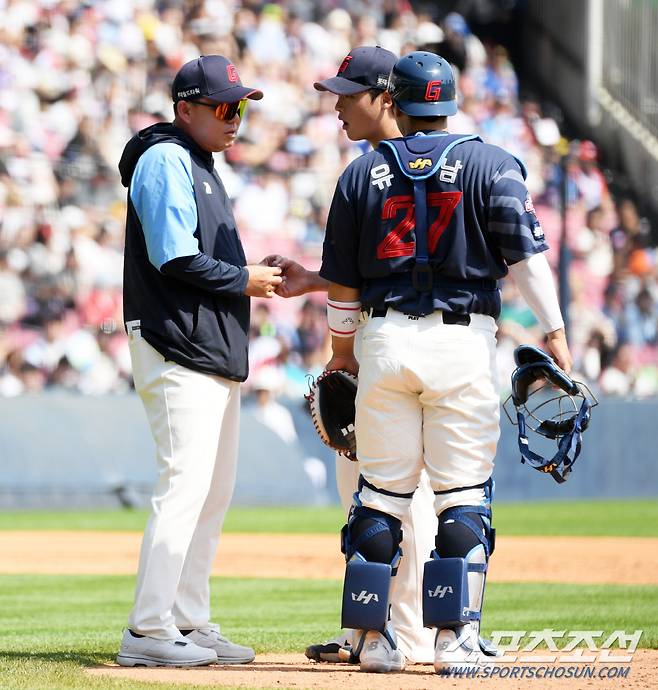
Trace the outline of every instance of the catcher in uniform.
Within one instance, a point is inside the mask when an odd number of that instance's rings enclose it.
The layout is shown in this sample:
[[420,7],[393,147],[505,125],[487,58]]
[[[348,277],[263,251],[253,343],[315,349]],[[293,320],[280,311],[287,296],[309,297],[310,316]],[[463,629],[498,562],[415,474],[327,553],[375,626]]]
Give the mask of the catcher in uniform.
[[[397,59],[393,53],[382,47],[355,47],[343,60],[336,76],[316,83],[315,88],[320,91],[327,91],[337,96],[336,109],[348,137],[354,141],[366,140],[374,149],[383,139],[399,137],[400,133],[392,113],[392,103],[386,88],[390,72]],[[433,495],[426,473],[422,471],[418,490],[410,506],[401,516],[403,535],[402,547],[405,557],[398,573],[396,594],[391,603],[391,613],[398,633],[399,645],[406,658],[415,663],[431,663],[433,658],[433,645],[432,632],[423,627],[421,611],[421,594],[422,566],[433,545],[436,528],[436,520],[433,510]],[[316,272],[308,271],[298,263],[284,257],[272,255],[265,260],[283,269],[284,281],[276,291],[280,296],[291,297],[314,291],[327,291],[329,283]],[[347,515],[358,487],[359,465],[342,455],[336,454],[336,477],[341,503]],[[306,651],[307,657],[319,661],[337,662],[348,659],[352,638],[352,630],[346,630],[336,637],[320,644],[310,645]]]
[[[427,554],[422,588],[424,625],[435,629],[434,664],[436,671],[481,661],[478,634],[488,560],[494,548],[491,507],[493,462],[499,433],[499,401],[495,365],[495,332],[502,299],[496,282],[509,272],[547,334],[547,343],[558,364],[568,373],[572,364],[551,272],[543,253],[548,248],[526,187],[524,164],[500,148],[483,143],[477,136],[448,133],[447,116],[457,113],[454,76],[448,62],[429,52],[413,52],[397,60],[387,86],[393,102],[393,111],[403,137],[381,142],[377,149],[355,160],[339,178],[327,225],[320,276],[330,281],[327,311],[334,355],[326,368],[360,372],[356,404],[356,441],[361,479],[341,540],[346,563],[342,613],[342,625],[355,629],[354,648],[363,670],[378,672],[403,670],[406,661],[398,645],[394,621],[389,620],[389,602],[401,561],[401,525],[425,468],[433,491],[438,525],[434,550]],[[354,354],[355,329],[345,314],[364,313],[358,364]]]

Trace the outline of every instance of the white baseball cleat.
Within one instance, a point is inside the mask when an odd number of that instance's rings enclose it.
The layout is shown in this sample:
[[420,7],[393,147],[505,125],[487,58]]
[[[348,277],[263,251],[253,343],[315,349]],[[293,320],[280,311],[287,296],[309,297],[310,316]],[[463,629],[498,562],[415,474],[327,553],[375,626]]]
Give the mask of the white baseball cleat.
[[359,657],[360,661],[360,670],[365,672],[378,673],[398,672],[404,670],[406,663],[405,657],[399,649],[395,648],[387,638],[381,633],[377,631],[367,631],[365,634],[365,640],[361,649]]
[[209,626],[192,630],[189,634],[185,635],[185,639],[189,640],[198,646],[208,649],[214,650],[217,656],[217,663],[222,664],[244,664],[252,662],[255,657],[255,651],[251,648],[234,643],[220,633],[219,625],[211,625]]
[[487,656],[482,653],[477,632],[469,625],[464,625],[454,629],[441,629],[436,632],[434,667],[437,674],[445,673],[454,668],[474,667],[488,660]]
[[121,646],[116,660],[119,665],[129,667],[141,666],[150,667],[168,666],[185,667],[202,666],[217,663],[217,653],[212,649],[207,649],[198,645],[182,636],[176,638],[163,640],[147,636],[137,636],[127,628],[123,636]]

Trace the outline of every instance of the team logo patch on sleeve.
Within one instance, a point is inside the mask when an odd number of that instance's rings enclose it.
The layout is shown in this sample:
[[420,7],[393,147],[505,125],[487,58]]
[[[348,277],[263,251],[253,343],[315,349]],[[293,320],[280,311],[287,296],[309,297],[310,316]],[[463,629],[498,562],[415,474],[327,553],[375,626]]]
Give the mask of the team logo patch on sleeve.
[[433,161],[429,158],[422,158],[418,157],[415,161],[410,161],[408,164],[409,168],[416,170],[418,169],[423,170],[427,166],[433,166]]
[[532,224],[532,233],[535,240],[540,241],[545,239],[543,230],[538,220]]
[[525,210],[526,212],[536,214],[535,209],[530,194],[527,195],[525,202]]

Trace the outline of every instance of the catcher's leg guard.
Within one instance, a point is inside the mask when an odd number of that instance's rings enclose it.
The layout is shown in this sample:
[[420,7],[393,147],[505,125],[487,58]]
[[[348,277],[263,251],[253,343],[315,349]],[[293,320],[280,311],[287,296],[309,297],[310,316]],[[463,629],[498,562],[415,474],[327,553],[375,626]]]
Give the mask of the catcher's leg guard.
[[485,487],[485,501],[479,506],[459,506],[448,508],[439,515],[439,527],[432,559],[425,564],[423,591],[423,610],[424,626],[438,628],[435,650],[435,667],[438,672],[455,663],[480,660],[479,625],[483,599],[488,560],[495,547],[495,531],[491,526],[491,511],[489,499],[489,487]]
[[401,539],[400,521],[394,517],[367,507],[355,506],[352,510],[349,519],[342,532],[342,548],[347,560],[344,584],[342,607],[342,627],[366,630],[376,630],[385,634],[389,615],[389,599],[392,582],[401,556],[399,546]]

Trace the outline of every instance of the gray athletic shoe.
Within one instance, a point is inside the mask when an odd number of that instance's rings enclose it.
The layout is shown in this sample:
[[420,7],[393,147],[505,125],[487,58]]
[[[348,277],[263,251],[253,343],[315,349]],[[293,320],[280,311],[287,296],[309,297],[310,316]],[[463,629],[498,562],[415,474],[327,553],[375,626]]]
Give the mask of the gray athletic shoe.
[[309,659],[319,662],[338,663],[350,662],[351,653],[352,630],[347,631],[343,631],[336,637],[322,643],[308,646],[305,651],[305,656]]
[[137,636],[128,629],[126,629],[123,636],[121,646],[116,660],[119,665],[129,667],[143,666],[148,667],[170,666],[177,667],[185,667],[202,666],[217,663],[217,655],[214,650],[201,647],[181,635],[177,638],[164,640],[146,636]]
[[447,673],[452,669],[458,667],[475,667],[491,659],[492,655],[488,655],[481,650],[479,637],[476,630],[470,625],[466,624],[455,629],[443,629],[437,630],[435,645],[435,653],[434,666],[436,673],[441,674]]
[[400,650],[392,646],[388,639],[378,631],[369,631],[365,633],[365,640],[359,655],[360,663],[360,670],[365,672],[378,673],[398,672],[404,670],[406,663],[406,659]]
[[184,639],[191,640],[195,645],[212,650],[216,653],[217,658],[216,663],[223,664],[244,664],[252,662],[255,658],[255,651],[251,648],[234,643],[220,633],[219,626],[211,625],[211,626],[196,629],[187,634]]

